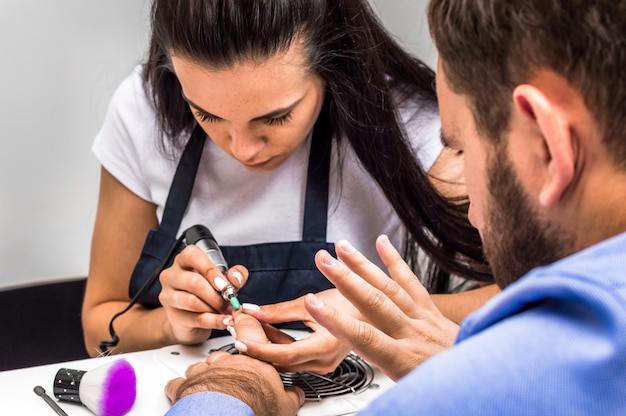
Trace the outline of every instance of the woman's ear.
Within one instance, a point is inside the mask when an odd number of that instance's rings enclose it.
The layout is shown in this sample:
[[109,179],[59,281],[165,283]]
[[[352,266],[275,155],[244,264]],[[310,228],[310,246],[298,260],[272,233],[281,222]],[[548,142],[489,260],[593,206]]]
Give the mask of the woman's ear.
[[575,166],[575,154],[569,122],[561,116],[555,104],[539,89],[531,85],[520,85],[513,91],[513,99],[514,111],[533,126],[543,140],[546,151],[546,157],[541,161],[544,174],[539,196],[539,203],[543,206],[548,207],[557,203],[561,198],[573,179]]

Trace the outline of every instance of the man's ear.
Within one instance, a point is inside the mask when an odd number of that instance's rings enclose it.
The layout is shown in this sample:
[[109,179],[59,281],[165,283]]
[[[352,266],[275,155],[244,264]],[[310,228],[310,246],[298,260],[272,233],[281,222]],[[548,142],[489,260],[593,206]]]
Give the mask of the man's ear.
[[534,128],[543,139],[547,151],[545,160],[542,160],[545,177],[539,195],[539,201],[542,206],[552,206],[558,202],[574,177],[575,159],[574,145],[569,124],[560,114],[557,108],[542,91],[531,85],[519,85],[513,92],[514,111],[518,112],[521,117],[534,125]]

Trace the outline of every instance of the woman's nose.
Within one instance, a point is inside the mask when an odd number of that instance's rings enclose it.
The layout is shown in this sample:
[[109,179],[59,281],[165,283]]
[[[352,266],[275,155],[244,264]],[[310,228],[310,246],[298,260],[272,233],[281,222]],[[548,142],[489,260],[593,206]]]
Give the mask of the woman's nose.
[[251,161],[254,157],[264,147],[264,139],[248,129],[241,128],[239,129],[235,128],[231,133],[230,147],[233,155],[236,159],[242,162]]

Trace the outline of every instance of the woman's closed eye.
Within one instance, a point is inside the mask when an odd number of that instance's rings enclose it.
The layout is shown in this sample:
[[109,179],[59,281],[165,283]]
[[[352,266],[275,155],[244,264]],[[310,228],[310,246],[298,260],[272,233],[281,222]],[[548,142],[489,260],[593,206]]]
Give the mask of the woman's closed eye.
[[[271,117],[263,119],[262,121],[269,126],[282,125],[289,121],[292,117],[292,112],[290,111],[283,115],[275,117]],[[196,117],[200,122],[207,123],[213,123],[221,121],[222,119],[212,114],[196,110],[194,113]]]
[[264,120],[265,124],[272,126],[275,125],[282,125],[287,122],[292,118],[292,113],[290,110],[289,112],[281,116],[268,118]]
[[197,119],[201,122],[211,122],[209,123],[217,122],[221,120],[222,119],[218,117],[211,114],[199,111],[195,111],[194,113]]

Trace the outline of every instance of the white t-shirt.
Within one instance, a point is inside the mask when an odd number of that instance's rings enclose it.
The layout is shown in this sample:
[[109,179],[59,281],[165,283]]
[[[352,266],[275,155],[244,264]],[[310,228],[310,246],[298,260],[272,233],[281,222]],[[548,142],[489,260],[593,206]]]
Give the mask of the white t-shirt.
[[[188,208],[181,225],[181,231],[195,224],[207,225],[220,245],[245,245],[269,242],[301,241],[306,181],[310,142],[309,137],[282,166],[270,172],[250,172],[210,140],[206,141]],[[141,198],[157,205],[157,214],[160,221],[178,161],[163,152],[157,134],[155,110],[151,98],[146,94],[139,65],[121,84],[113,96],[102,128],[96,138],[92,149],[104,168],[132,192]],[[383,267],[375,249],[375,238],[386,233],[397,248],[401,248],[404,230],[399,219],[377,184],[361,166],[349,145],[344,139],[342,174],[342,185],[338,185],[336,145],[334,141],[331,159],[327,236],[329,243],[346,238],[371,260]],[[423,106],[414,102],[417,112],[407,108],[401,109],[401,116],[421,165],[429,170],[442,148],[440,137],[440,122],[435,106]]]

